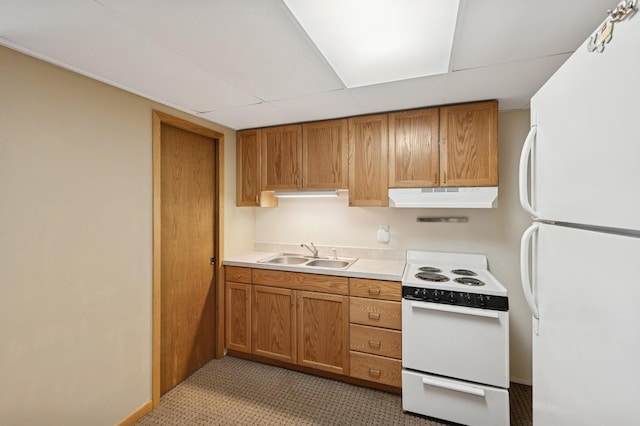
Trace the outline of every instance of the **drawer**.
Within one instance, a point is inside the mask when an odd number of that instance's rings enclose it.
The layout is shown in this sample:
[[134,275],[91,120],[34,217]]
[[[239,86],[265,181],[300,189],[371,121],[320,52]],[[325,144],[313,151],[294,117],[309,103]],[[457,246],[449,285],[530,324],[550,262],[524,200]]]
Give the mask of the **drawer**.
[[402,323],[401,318],[401,303],[398,302],[350,297],[350,322],[365,325],[401,330]]
[[257,284],[274,287],[293,289],[297,290],[321,292],[333,294],[348,295],[348,278],[344,277],[327,275],[294,272],[254,268],[252,271],[252,280],[253,284]]
[[349,278],[350,295],[353,296],[396,301],[401,301],[402,286],[400,282],[353,278]]
[[400,331],[354,324],[350,324],[350,349],[353,351],[363,352],[392,358],[401,359],[402,349],[402,335]]
[[402,380],[401,376],[402,370],[402,365],[400,360],[384,357],[356,352],[350,351],[350,376],[357,378],[398,387],[402,386]]
[[508,426],[510,422],[509,399],[508,390],[467,382],[459,381],[412,371],[404,370],[402,374],[402,383],[403,393],[402,398],[403,410],[456,423],[478,426]]
[[238,267],[232,266],[225,266],[225,280],[228,281],[251,284],[251,268]]

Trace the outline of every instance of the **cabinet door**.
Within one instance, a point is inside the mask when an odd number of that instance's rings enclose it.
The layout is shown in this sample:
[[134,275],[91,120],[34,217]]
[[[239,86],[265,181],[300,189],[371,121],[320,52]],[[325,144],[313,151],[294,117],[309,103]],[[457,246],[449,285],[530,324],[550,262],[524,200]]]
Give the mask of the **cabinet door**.
[[349,371],[349,297],[336,295],[304,291],[298,291],[298,364],[309,367],[341,374],[347,375]]
[[348,119],[341,119],[303,124],[302,155],[303,189],[346,189],[348,184]]
[[349,118],[349,206],[375,207],[388,207],[388,149],[387,118],[386,114],[375,115]]
[[393,113],[389,114],[389,187],[433,187],[439,185],[439,108],[429,108]]
[[294,190],[301,189],[302,184],[301,179],[302,151],[301,145],[302,141],[302,125],[289,125],[261,129],[261,166],[262,190]]
[[440,128],[441,186],[498,186],[498,154],[497,121],[498,104],[496,100],[445,107],[440,108]]
[[251,353],[251,286],[247,284],[231,282],[226,282],[225,295],[225,338],[226,348],[242,352]]
[[296,339],[295,326],[296,322],[295,291],[289,289],[258,286],[254,285],[252,297],[252,353],[258,355],[291,363],[296,363]]
[[260,184],[260,129],[238,131],[236,138],[237,161],[236,206],[259,206]]

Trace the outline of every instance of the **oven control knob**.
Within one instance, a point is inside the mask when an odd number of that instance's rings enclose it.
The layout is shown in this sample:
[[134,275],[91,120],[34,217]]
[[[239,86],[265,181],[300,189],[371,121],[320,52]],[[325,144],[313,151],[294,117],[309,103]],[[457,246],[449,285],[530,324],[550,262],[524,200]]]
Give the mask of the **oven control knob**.
[[417,289],[417,287],[414,291],[414,296],[417,297],[420,295],[420,289]]
[[428,298],[428,293],[427,289],[422,289],[422,298],[425,300],[429,299]]
[[477,298],[478,303],[482,306],[485,306],[487,302],[486,297],[483,295],[479,295]]
[[450,292],[448,296],[450,302],[452,302],[452,303],[456,301],[456,294],[454,292]]
[[433,299],[436,301],[440,300],[441,293],[437,290],[434,290],[433,295]]
[[468,293],[466,294],[465,295],[465,300],[467,304],[471,304],[472,302],[472,296]]

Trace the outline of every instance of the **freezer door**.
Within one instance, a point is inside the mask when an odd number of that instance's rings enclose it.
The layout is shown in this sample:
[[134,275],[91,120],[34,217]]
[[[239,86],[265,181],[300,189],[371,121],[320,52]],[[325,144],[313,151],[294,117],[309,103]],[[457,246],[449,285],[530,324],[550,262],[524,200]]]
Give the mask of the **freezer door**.
[[640,260],[640,239],[560,227],[540,223],[533,247],[532,267],[534,271],[533,292],[539,313],[538,334],[533,333],[533,420],[535,425],[621,425],[640,424],[640,412],[637,407],[640,381],[640,276],[635,271]]
[[531,124],[537,128],[531,154],[531,203],[539,218],[549,220],[618,228],[640,230],[640,201],[638,184],[640,180],[640,109],[638,105],[640,94],[640,15],[614,25],[612,40],[601,53],[589,53],[584,43],[550,79],[531,100]]

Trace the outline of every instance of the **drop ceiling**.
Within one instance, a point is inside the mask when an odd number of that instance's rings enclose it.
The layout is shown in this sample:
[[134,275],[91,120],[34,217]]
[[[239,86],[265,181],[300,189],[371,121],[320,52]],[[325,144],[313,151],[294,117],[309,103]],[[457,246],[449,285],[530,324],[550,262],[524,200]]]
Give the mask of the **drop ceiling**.
[[98,80],[234,129],[240,129],[486,99],[498,99],[501,110],[523,109],[537,90],[606,17],[606,10],[615,8],[618,2],[610,0],[460,0],[449,73],[352,88],[346,87],[281,0],[0,0],[0,44]]

